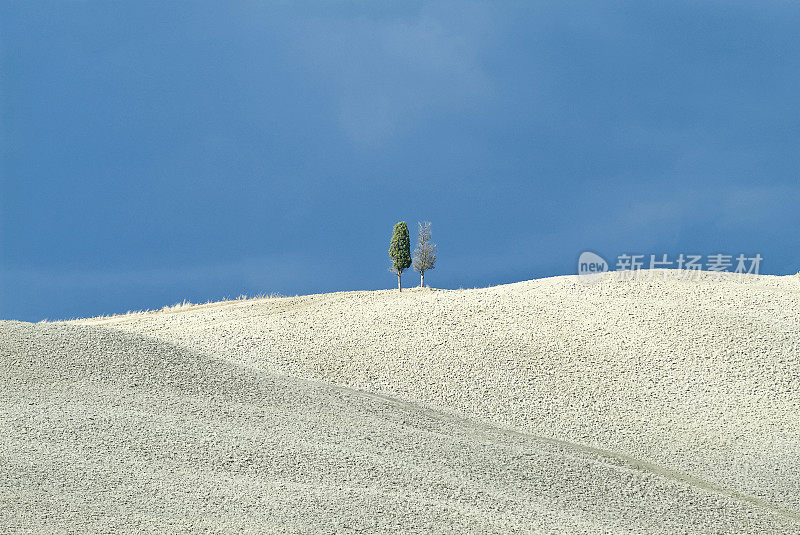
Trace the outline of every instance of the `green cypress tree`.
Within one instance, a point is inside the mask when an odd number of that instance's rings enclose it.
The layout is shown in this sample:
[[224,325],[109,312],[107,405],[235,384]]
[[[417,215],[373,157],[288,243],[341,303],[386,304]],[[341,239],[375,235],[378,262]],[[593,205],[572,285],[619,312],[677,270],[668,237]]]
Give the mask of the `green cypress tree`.
[[409,231],[406,222],[402,221],[395,224],[390,244],[389,254],[392,260],[392,267],[389,269],[398,276],[398,289],[402,292],[401,275],[404,270],[411,266],[412,262],[410,247]]

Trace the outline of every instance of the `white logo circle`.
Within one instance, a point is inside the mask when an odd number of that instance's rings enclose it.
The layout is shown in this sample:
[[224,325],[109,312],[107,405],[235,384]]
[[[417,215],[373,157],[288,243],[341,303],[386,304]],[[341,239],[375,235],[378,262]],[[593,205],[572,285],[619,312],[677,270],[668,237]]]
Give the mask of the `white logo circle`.
[[608,263],[600,256],[595,253],[589,251],[585,251],[580,256],[578,262],[578,271],[579,279],[586,284],[590,284],[601,279],[604,273],[608,271]]

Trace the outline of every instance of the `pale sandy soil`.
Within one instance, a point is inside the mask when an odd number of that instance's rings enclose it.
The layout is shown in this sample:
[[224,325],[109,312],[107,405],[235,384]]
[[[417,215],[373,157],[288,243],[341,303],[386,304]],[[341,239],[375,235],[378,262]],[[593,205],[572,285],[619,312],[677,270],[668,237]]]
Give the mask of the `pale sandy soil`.
[[77,532],[154,531],[264,532],[621,533],[799,533],[800,521],[800,283],[796,277],[682,280],[671,272],[658,272],[652,281],[606,280],[586,287],[574,277],[558,277],[477,290],[355,292],[237,302],[59,324],[0,323],[1,408],[0,531],[41,532],[73,526]]

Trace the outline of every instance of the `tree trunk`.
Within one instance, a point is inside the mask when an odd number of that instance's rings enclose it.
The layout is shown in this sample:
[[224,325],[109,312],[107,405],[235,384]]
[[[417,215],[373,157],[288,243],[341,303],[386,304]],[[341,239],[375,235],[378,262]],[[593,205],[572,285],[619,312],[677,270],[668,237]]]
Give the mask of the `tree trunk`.
[[421,280],[420,287],[424,287],[424,271],[422,271],[421,274]]
[[402,275],[398,274],[398,290],[401,291],[402,291],[401,280],[401,276]]

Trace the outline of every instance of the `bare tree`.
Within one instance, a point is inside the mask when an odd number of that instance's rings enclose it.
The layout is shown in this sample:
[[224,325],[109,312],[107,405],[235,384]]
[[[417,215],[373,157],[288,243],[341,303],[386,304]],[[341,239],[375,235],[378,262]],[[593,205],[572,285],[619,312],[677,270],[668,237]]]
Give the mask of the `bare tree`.
[[414,253],[413,264],[413,268],[420,273],[421,277],[420,287],[424,287],[424,276],[426,271],[435,268],[436,254],[436,246],[431,240],[431,222],[418,222],[418,229],[417,244]]

